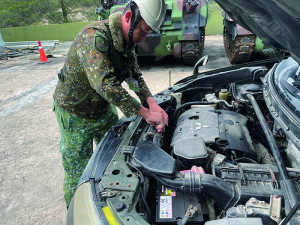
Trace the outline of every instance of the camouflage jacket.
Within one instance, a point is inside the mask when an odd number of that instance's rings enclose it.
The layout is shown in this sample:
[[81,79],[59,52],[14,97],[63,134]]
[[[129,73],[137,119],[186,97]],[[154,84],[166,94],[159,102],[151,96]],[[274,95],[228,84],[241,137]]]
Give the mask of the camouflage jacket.
[[98,118],[105,113],[109,104],[116,106],[128,117],[134,114],[142,105],[124,89],[120,84],[127,78],[133,78],[137,81],[139,89],[135,91],[141,102],[145,101],[147,97],[152,96],[146,84],[141,76],[134,47],[130,48],[124,40],[122,32],[120,18],[122,13],[115,13],[110,16],[108,20],[101,21],[90,24],[83,29],[76,37],[71,46],[63,68],[59,76],[59,80],[53,97],[56,104],[65,110],[81,117],[94,118]]

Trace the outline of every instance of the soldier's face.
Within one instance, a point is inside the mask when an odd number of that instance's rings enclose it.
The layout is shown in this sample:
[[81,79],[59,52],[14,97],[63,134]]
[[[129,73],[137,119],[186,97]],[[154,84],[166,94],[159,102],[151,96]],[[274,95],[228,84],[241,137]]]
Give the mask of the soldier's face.
[[[152,32],[152,30],[146,23],[142,18],[136,27],[133,31],[132,38],[134,43],[138,43],[145,39],[147,35],[147,34]],[[132,14],[129,10],[128,12],[126,12],[125,16],[121,18],[123,33],[125,39],[128,44],[129,40],[128,35],[129,32]]]
[[134,43],[138,43],[141,42],[141,41],[146,39],[147,34],[148,34],[152,32],[152,29],[148,26],[144,20],[141,20],[135,29],[134,28],[133,35],[133,39]]

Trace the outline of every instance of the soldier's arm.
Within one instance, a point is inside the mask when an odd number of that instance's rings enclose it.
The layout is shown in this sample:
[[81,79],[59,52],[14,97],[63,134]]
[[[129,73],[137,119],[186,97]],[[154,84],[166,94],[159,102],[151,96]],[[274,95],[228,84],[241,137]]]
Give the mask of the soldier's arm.
[[133,78],[137,80],[138,82],[139,88],[139,92],[135,92],[141,101],[142,102],[144,102],[148,97],[152,97],[152,95],[150,91],[143,78],[142,79],[142,74],[140,70],[139,66],[137,62],[137,56],[134,52],[134,56],[133,63],[131,69],[132,74]]
[[135,92],[142,102],[146,101],[149,106],[149,109],[146,108],[142,106],[137,113],[137,115],[142,116],[149,123],[157,123],[161,124],[163,130],[168,123],[168,116],[166,112],[159,106],[153,97],[144,80],[142,77],[142,74],[139,68],[139,66],[137,62],[137,56],[138,55],[134,54],[134,62],[132,68],[132,73],[133,77],[137,80],[140,88],[140,92]]
[[90,84],[92,88],[111,104],[112,104],[119,108],[123,112],[126,117],[133,115],[141,108],[141,104],[124,89],[114,75],[114,70],[106,56],[98,51],[93,49],[88,53],[90,54],[85,54],[85,57],[82,63],[88,79]]

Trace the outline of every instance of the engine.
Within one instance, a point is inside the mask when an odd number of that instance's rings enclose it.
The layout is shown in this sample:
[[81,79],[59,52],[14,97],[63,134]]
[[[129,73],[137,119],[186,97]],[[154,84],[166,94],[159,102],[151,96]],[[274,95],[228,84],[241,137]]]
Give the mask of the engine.
[[[213,220],[224,211],[223,220],[212,224],[225,224],[229,218],[249,218],[248,222],[260,224],[276,224],[280,219],[280,213],[283,193],[280,181],[282,179],[278,169],[274,164],[274,159],[263,144],[255,139],[261,131],[255,120],[246,113],[240,113],[241,111],[227,105],[218,99],[214,98],[215,104],[205,104],[194,102],[174,111],[174,123],[173,130],[170,135],[158,133],[154,126],[146,125],[136,147],[133,158],[143,168],[147,168],[148,174],[157,180],[156,193],[156,224],[171,224],[181,221],[185,221],[189,224],[197,224]],[[236,88],[239,90],[253,88],[259,90],[256,85],[244,86]],[[182,180],[181,186],[176,183],[176,179]],[[246,220],[242,220],[238,224],[244,224]],[[174,176],[178,171],[180,178]],[[251,218],[258,215],[261,219]],[[241,112],[247,112],[246,108]]]
[[244,116],[238,113],[226,110],[215,110],[213,106],[207,106],[203,107],[199,107],[193,108],[185,112],[179,117],[171,144],[175,155],[176,155],[183,166],[190,167],[194,165],[202,166],[206,163],[208,155],[206,146],[210,146],[213,148],[217,148],[227,155],[233,153],[240,158],[245,157],[252,159],[256,159],[256,155],[249,132],[246,126],[248,119]]

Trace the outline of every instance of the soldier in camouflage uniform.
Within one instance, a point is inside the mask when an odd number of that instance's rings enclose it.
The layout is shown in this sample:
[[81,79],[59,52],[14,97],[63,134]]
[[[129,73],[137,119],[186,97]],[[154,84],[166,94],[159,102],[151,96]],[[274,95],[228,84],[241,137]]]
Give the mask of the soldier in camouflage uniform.
[[[73,42],[64,65],[59,75],[59,80],[54,95],[54,108],[61,134],[60,147],[65,172],[64,187],[64,198],[68,207],[80,178],[93,152],[93,140],[98,143],[110,127],[117,121],[118,117],[114,106],[118,107],[127,117],[135,114],[142,117],[149,123],[159,123],[164,127],[168,122],[168,116],[157,104],[142,77],[137,62],[137,58],[134,45],[145,39],[147,34],[152,30],[158,32],[165,15],[165,0],[134,0],[128,4],[123,13],[116,13],[111,15],[108,20],[93,23],[85,27],[77,36]],[[129,94],[120,84],[124,81],[128,82],[130,88],[135,91],[141,102],[139,102]],[[142,106],[143,101],[147,103],[149,108]],[[151,7],[151,12],[147,10]]]

